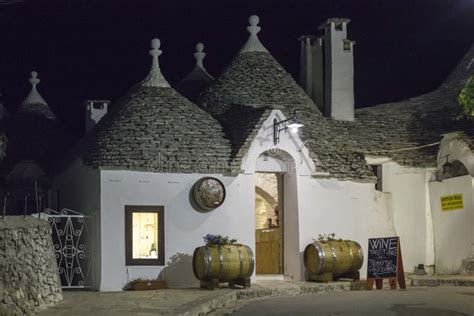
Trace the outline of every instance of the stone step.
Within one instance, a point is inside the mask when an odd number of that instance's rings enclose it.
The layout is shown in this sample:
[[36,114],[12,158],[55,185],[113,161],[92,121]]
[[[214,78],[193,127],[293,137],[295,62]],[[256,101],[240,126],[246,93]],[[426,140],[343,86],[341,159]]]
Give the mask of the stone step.
[[474,287],[474,276],[461,276],[463,275],[455,276],[424,276],[423,277],[417,276],[410,276],[410,282],[412,286],[463,286]]

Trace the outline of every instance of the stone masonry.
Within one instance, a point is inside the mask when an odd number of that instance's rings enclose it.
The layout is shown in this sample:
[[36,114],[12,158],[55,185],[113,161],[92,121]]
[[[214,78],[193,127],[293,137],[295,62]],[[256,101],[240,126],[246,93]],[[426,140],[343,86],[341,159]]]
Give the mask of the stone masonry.
[[41,308],[61,302],[63,298],[52,241],[50,225],[47,221],[33,217],[7,216],[3,219],[0,218],[0,315],[30,315]]

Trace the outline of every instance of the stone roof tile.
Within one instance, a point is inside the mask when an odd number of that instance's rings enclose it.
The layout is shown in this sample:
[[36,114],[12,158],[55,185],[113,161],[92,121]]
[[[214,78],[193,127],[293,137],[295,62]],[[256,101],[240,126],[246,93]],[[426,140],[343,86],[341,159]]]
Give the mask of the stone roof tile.
[[91,131],[87,137],[78,145],[78,149],[84,153],[83,158],[85,164],[94,168],[101,168],[168,173],[223,173],[230,172],[230,166],[229,161],[231,149],[220,124],[208,113],[189,101],[169,86],[159,69],[158,57],[161,53],[159,39],[153,39],[150,53],[153,57],[152,66],[150,71],[146,78],[135,87],[113,107]]
[[[332,121],[324,118],[317,107],[290,75],[268,52],[251,51],[239,53],[220,77],[200,96],[199,103],[202,107],[214,115],[222,124],[232,143],[233,153],[244,156],[256,132],[261,126],[261,118],[265,110],[274,109],[281,110],[285,116],[290,117],[296,109],[298,120],[305,125],[302,131],[302,139],[307,140],[311,155],[316,165],[319,177],[329,177],[343,179],[356,179],[362,181],[374,181],[374,175],[363,159],[363,155],[346,149],[334,140],[334,134],[327,132]],[[237,112],[240,118],[239,122],[250,122],[243,128],[248,129],[249,125],[253,125],[253,130],[247,130],[242,134],[242,126],[232,122]]]
[[88,138],[88,149],[84,157],[84,162],[91,167],[159,172],[184,173],[204,173],[225,172],[229,170],[230,145],[219,123],[210,115],[186,99],[171,88],[141,86],[134,89],[101,120]]

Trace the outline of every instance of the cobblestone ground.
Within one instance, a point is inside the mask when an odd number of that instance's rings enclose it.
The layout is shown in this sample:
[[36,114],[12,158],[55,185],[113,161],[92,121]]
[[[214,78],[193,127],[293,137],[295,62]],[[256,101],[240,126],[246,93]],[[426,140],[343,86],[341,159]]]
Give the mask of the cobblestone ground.
[[445,287],[410,287],[406,290],[398,290],[392,291],[388,289],[367,291],[354,291],[334,294],[330,293],[311,294],[293,297],[265,298],[248,301],[240,301],[214,311],[212,315],[284,315],[361,315],[440,316],[461,316],[474,315],[474,287]]
[[195,288],[191,289],[168,289],[152,291],[101,292],[69,291],[64,291],[64,302],[39,313],[39,315],[58,316],[70,316],[83,315],[92,316],[96,315],[105,316],[111,315],[115,316],[128,315],[162,315],[166,314],[175,315],[196,315],[205,314],[224,306],[232,306],[236,301],[252,299],[256,297],[283,296],[289,296],[300,295],[304,293],[341,292],[350,290],[350,282],[338,282],[326,284],[298,282],[274,281],[259,281],[247,289],[231,289],[226,287],[213,291]]
[[[108,316],[152,315],[175,314],[174,311],[188,305],[200,304],[200,302],[212,299],[217,293],[198,289],[171,289],[169,290],[143,291],[111,292],[64,291],[64,303],[58,305],[42,311],[37,315],[48,316],[89,316],[93,315]],[[228,293],[232,291],[231,289],[219,289],[218,294]]]

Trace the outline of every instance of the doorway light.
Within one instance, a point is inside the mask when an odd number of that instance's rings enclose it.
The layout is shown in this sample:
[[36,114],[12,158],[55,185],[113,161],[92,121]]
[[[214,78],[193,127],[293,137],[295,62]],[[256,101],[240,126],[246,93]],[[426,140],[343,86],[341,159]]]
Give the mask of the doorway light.
[[289,124],[287,126],[290,131],[290,132],[294,134],[298,132],[299,128],[303,127],[304,125],[300,123],[295,123],[297,122]]
[[280,139],[280,132],[289,129],[291,133],[296,134],[300,128],[304,126],[303,124],[297,122],[296,119],[296,111],[294,111],[292,117],[289,118],[285,120],[279,121],[275,118],[274,120],[273,133],[274,131],[273,136],[274,144],[277,145]]

